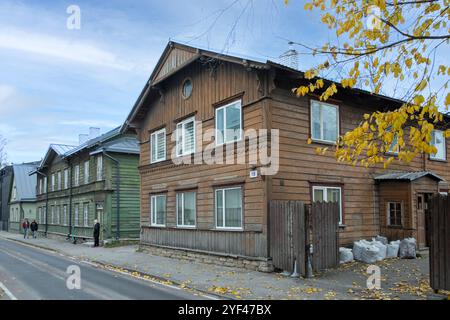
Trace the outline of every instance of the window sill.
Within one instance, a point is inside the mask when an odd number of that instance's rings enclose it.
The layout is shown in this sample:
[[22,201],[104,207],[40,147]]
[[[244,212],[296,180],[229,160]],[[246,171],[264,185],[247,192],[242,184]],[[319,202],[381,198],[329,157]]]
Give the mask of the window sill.
[[160,225],[152,224],[150,225],[149,226],[149,227],[160,228],[166,228],[166,225]]
[[318,144],[331,145],[336,145],[336,142],[335,141],[331,141],[325,140],[315,139],[311,138],[312,143]]
[[340,224],[337,226],[341,229],[344,229],[348,226],[344,224]]
[[242,228],[234,228],[228,227],[230,228],[224,227],[217,227],[213,230],[220,231],[229,231],[233,232],[233,231],[237,232],[241,232],[245,230]]
[[176,229],[184,230],[182,229],[191,230],[195,230],[197,228],[196,225],[192,226],[186,225],[178,225],[177,224]]
[[399,225],[387,225],[388,228],[395,229],[403,229],[403,227]]
[[447,160],[445,159],[441,159],[433,158],[429,157],[428,160],[431,161],[445,163],[447,163]]

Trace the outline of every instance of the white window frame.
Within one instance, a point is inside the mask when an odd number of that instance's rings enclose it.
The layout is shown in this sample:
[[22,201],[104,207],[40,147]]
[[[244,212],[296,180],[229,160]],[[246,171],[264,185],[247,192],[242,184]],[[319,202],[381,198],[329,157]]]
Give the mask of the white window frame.
[[55,223],[55,206],[51,206],[51,222],[50,224],[54,225]]
[[[159,162],[167,160],[166,159],[167,148],[166,143],[166,128],[163,128],[151,133],[150,140],[150,159],[151,163],[155,163]],[[158,158],[158,134],[161,134],[159,133],[164,133],[164,154],[162,158]],[[154,136],[156,152],[155,153],[156,159],[153,159],[152,154],[153,148],[152,144],[153,138]]]
[[[177,227],[184,228],[196,228],[197,208],[197,192],[195,191],[187,191],[183,192],[178,192],[176,195],[176,215]],[[184,219],[185,219],[184,210],[185,205],[184,200],[184,195],[187,193],[193,193],[194,195],[194,206],[195,210],[194,221],[194,225],[186,225]],[[182,209],[181,215],[182,224],[178,224],[179,219],[178,218],[179,210],[178,204],[178,200],[181,195]]]
[[66,226],[67,224],[68,226],[67,211],[67,205],[63,205],[63,219],[62,224]]
[[101,154],[97,156],[96,161],[96,177],[97,181],[101,181],[103,178],[103,157]]
[[80,184],[80,166],[78,163],[74,168],[75,172],[74,177],[74,184],[75,186],[79,186]]
[[62,173],[63,172],[59,171],[57,173],[57,190],[61,190],[62,184]]
[[[165,227],[166,223],[167,215],[167,196],[164,194],[160,194],[156,195],[152,195],[150,201],[151,199],[150,218],[151,226],[160,227]],[[165,199],[165,204],[164,221],[165,223],[163,224],[157,224],[156,221],[154,221],[153,214],[154,210],[156,211],[156,207],[157,208],[156,204],[157,198],[159,198],[162,197]],[[156,212],[155,213],[155,220],[158,220],[156,218],[158,213]]]
[[[442,133],[443,145],[443,158],[441,158],[437,157],[432,154],[430,154],[430,159],[433,160],[446,161],[446,140],[445,136],[444,131],[440,130],[433,130],[434,133],[439,132],[441,135]],[[436,147],[433,140],[431,140],[432,145]],[[432,137],[433,139],[433,135],[432,133]]]
[[[215,200],[214,203],[215,217],[215,221],[216,229],[231,230],[243,230],[244,218],[244,212],[243,197],[244,197],[243,193],[244,189],[241,186],[237,187],[232,187],[216,188],[214,191],[214,196]],[[241,207],[241,226],[239,227],[229,227],[225,226],[226,218],[225,194],[226,189],[227,190],[235,190],[237,189],[241,190],[240,191],[241,197],[240,201]],[[219,212],[217,212],[217,193],[218,191],[222,192],[222,198],[224,202],[222,205],[223,211],[222,209],[223,226],[219,226],[218,223],[218,218]]]
[[56,223],[54,224],[59,225],[61,224],[61,206],[59,205],[57,206],[56,207]]
[[87,159],[84,163],[84,184],[88,184],[89,183],[90,173],[90,161],[88,160]]
[[314,130],[313,129],[313,105],[319,105],[319,106],[323,105],[333,107],[336,109],[336,120],[337,136],[335,137],[339,137],[340,133],[339,109],[339,105],[332,104],[319,101],[315,100],[311,100],[310,107],[310,128],[311,140],[319,142],[330,143],[336,144],[336,141],[323,139],[324,135],[323,117],[322,112],[322,108],[320,108],[320,124],[321,138],[317,138],[313,137]]
[[74,209],[74,226],[79,226],[79,204],[75,204]]
[[[195,117],[191,117],[177,123],[176,130],[176,153],[177,157],[188,155],[195,153],[196,149],[196,124]],[[179,147],[179,138],[181,133],[181,140],[182,144],[186,144],[186,138],[185,132],[186,132],[185,128],[186,124],[190,123],[191,121],[193,124],[193,145],[192,147],[193,149],[187,152],[184,150],[186,149],[184,145],[182,147],[182,151],[184,152],[179,152],[180,148]],[[181,129],[178,127],[181,126]]]
[[[392,200],[394,201],[387,201],[386,206],[386,211],[387,217],[386,215],[387,221],[387,226],[392,227],[403,227],[404,213],[404,208],[403,201],[396,201]],[[390,204],[398,204],[396,203],[400,203],[400,220],[401,220],[399,225],[397,224],[391,224],[390,221],[391,221],[390,216],[391,215],[390,208]]]
[[83,206],[83,226],[85,227],[89,227],[89,203],[84,203]]
[[339,210],[340,208],[339,217],[339,225],[343,225],[343,217],[342,204],[343,200],[342,187],[336,186],[313,186],[312,189],[312,198],[313,202],[317,201],[314,199],[315,190],[322,190],[324,198],[324,202],[328,202],[328,195],[327,191],[328,189],[332,189],[339,190],[340,195]]
[[[215,111],[215,146],[219,146],[230,143],[238,142],[242,140],[243,121],[242,108],[242,101],[243,100],[239,99],[222,106],[216,108]],[[226,116],[227,108],[235,104],[239,104],[240,114],[240,118],[239,137],[236,139],[230,141],[226,141],[226,136],[227,138],[226,132],[227,128],[226,124],[227,124]],[[223,141],[219,143],[217,138],[218,136],[218,115],[217,117],[218,112],[223,109],[224,109],[223,123],[224,129],[224,136],[222,137]]]
[[64,189],[68,189],[69,187],[69,172],[68,168],[65,168],[64,171]]
[[55,191],[56,183],[56,178],[55,173],[52,173],[51,176],[51,190],[52,192]]
[[48,179],[47,181],[47,176],[45,176],[44,179],[44,193],[47,193],[47,183]]

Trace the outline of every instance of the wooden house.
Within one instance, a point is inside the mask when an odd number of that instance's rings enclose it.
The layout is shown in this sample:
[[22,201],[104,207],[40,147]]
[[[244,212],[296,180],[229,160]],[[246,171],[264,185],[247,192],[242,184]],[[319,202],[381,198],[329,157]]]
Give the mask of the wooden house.
[[22,232],[22,223],[25,218],[31,223],[36,217],[36,176],[30,176],[29,173],[35,170],[39,163],[40,162],[34,162],[32,163],[16,164],[12,165],[13,171],[11,188],[9,194],[9,208],[10,212],[9,221],[9,226],[8,231],[13,232]]
[[100,129],[90,128],[90,135],[80,135],[80,142],[79,146],[51,144],[42,162],[34,173],[37,174],[37,216],[40,226],[39,230],[47,235],[85,240],[92,238],[94,218],[100,221],[101,227],[101,240],[114,239],[138,239],[140,230],[139,219],[139,176],[137,168],[139,156],[139,148],[135,135],[121,135],[118,128],[101,135],[97,134]]
[[[204,259],[262,268],[270,264],[269,204],[270,200],[299,200],[309,203],[316,201],[335,201],[340,203],[340,228],[339,237],[341,245],[351,244],[355,240],[385,234],[391,239],[413,236],[418,238],[420,246],[426,246],[425,231],[426,197],[437,192],[447,192],[450,173],[446,155],[448,147],[441,131],[436,130],[433,137],[438,152],[435,156],[422,155],[408,164],[396,162],[388,169],[355,167],[337,162],[332,154],[316,155],[315,147],[332,145],[339,135],[357,126],[367,112],[397,108],[402,101],[360,90],[339,88],[339,92],[325,103],[315,95],[297,98],[291,89],[307,82],[302,72],[269,61],[261,62],[169,42],[122,128],[122,132],[136,132],[140,143],[141,209],[141,243],[143,248],[163,254]],[[275,174],[262,174],[268,164],[258,163],[210,164],[192,161],[212,144],[212,153],[219,153],[229,146],[239,154],[251,150],[252,141],[246,137],[246,132],[253,130],[278,129],[279,164]],[[224,129],[243,129],[244,135],[221,136]],[[202,135],[206,132],[214,132],[207,142]],[[238,144],[245,139],[243,150]],[[313,144],[307,144],[308,138],[312,138]],[[184,164],[179,160],[191,160]]]
[[11,188],[12,182],[13,170],[12,165],[6,165],[0,169],[0,230],[8,231],[9,223],[10,210],[9,209],[9,199]]

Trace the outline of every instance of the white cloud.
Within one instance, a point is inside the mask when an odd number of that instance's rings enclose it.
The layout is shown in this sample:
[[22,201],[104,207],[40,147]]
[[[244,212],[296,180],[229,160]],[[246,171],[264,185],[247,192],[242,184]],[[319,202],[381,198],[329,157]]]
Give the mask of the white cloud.
[[116,69],[121,70],[133,70],[134,64],[125,61],[121,61],[114,53],[107,51],[85,41],[68,39],[58,36],[51,36],[43,34],[27,32],[13,28],[2,28],[0,31],[0,47],[6,49],[17,50],[33,54],[37,54],[47,56],[58,58],[78,63],[87,64]]
[[92,127],[101,127],[112,128],[121,125],[116,122],[107,120],[93,119],[92,120],[88,119],[80,119],[78,120],[65,120],[60,122],[61,125],[79,126]]

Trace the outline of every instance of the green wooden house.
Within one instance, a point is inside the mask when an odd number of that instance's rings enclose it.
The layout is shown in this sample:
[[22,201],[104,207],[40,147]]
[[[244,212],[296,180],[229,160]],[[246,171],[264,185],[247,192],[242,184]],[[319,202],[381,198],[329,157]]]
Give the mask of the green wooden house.
[[139,154],[139,146],[135,136],[120,134],[119,127],[99,136],[98,128],[90,128],[90,135],[80,135],[80,146],[73,146],[57,144],[51,144],[42,162],[34,173],[37,174],[37,216],[40,226],[39,231],[48,236],[61,236],[75,240],[88,240],[92,238],[94,219],[98,219],[101,225],[101,240],[114,239],[138,239],[140,230],[140,183],[138,170]]
[[39,163],[38,161],[33,163],[15,164],[12,167],[12,182],[9,197],[9,208],[10,212],[9,221],[9,231],[14,232],[21,232],[22,229],[21,225],[24,219],[28,219],[30,223],[36,218],[36,176],[30,176],[29,173],[36,169]]

